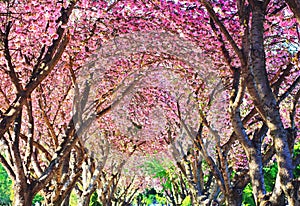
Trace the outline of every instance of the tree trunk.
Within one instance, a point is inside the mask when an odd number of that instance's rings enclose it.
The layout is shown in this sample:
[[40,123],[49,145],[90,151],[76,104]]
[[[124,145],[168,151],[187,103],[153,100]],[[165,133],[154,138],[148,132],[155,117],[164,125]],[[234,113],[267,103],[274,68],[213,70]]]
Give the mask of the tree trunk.
[[242,204],[242,194],[243,194],[242,190],[238,190],[240,189],[237,190],[233,190],[229,193],[225,194],[225,201],[227,206],[241,206]]
[[290,152],[287,137],[287,133],[284,128],[277,103],[267,78],[264,45],[264,27],[265,8],[264,1],[253,1],[251,2],[253,13],[252,12],[251,43],[251,56],[250,67],[248,68],[247,85],[248,90],[252,98],[256,108],[262,118],[267,125],[270,131],[270,134],[274,140],[274,142],[276,153],[276,158],[278,163],[278,167],[280,186],[288,200],[289,205],[295,205],[297,200],[293,196],[293,192],[295,189],[292,183],[293,177],[293,167],[291,154]]
[[32,192],[28,187],[26,188],[22,187],[21,185],[15,184],[14,187],[14,193],[13,206],[30,206],[32,205],[32,201],[34,197],[34,193],[33,195]]
[[270,198],[269,201],[270,202],[272,206],[277,206],[286,205],[285,198],[284,194],[281,187],[280,186],[281,182],[280,184],[279,172],[277,175],[275,186]]
[[69,206],[70,204],[70,199],[71,193],[69,193],[65,198],[62,203],[62,206]]
[[[276,157],[278,164],[278,169],[279,175],[278,177],[280,182],[280,186],[288,199],[289,205],[298,205],[294,195],[295,189],[293,183],[292,185],[293,175],[293,171],[294,165],[293,167],[291,155],[289,149],[286,132],[284,130],[280,131],[279,129],[271,132],[272,137],[274,137],[274,140],[276,152]],[[277,186],[276,184],[275,187]]]
[[249,172],[251,180],[253,191],[254,199],[256,203],[256,205],[259,205],[263,198],[266,193],[265,184],[264,186],[263,166],[261,152],[261,144],[253,144],[254,148],[246,149],[246,151],[249,161]]

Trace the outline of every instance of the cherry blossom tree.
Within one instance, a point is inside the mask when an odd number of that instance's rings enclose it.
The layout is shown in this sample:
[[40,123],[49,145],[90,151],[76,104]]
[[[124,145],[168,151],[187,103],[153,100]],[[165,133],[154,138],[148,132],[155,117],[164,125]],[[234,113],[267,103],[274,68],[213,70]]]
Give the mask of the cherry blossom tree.
[[[65,188],[66,184],[73,185],[81,173],[79,167],[85,159],[79,158],[84,155],[84,150],[78,141],[78,133],[75,133],[75,124],[72,117],[72,109],[73,99],[71,90],[76,79],[76,72],[81,66],[83,61],[97,46],[100,40],[96,35],[110,36],[111,30],[100,18],[109,15],[109,11],[114,5],[109,5],[105,2],[85,2],[69,1],[65,2],[35,1],[0,1],[1,31],[1,102],[1,162],[8,172],[14,183],[14,205],[30,205],[35,194],[43,189],[50,194],[51,204],[60,204],[70,192],[70,187]],[[82,107],[84,99],[80,99]],[[102,22],[96,25],[97,20]],[[70,166],[74,163],[76,167]]]
[[[299,201],[299,180],[294,177],[293,170],[300,161],[300,155],[293,156],[293,148],[299,137],[297,130],[299,126],[299,18],[299,0],[273,1],[260,1],[256,0],[222,1],[201,0],[197,1],[111,1],[44,1],[0,1],[0,66],[1,80],[0,84],[1,106],[0,131],[1,147],[0,160],[14,182],[14,205],[30,205],[35,194],[44,189],[45,196],[49,204],[58,205],[63,203],[81,177],[83,167],[92,168],[93,164],[81,141],[85,132],[96,118],[102,128],[101,118],[119,135],[112,135],[111,142],[120,147],[138,144],[134,138],[147,134],[146,144],[139,146],[146,152],[166,149],[165,139],[170,143],[179,136],[190,138],[193,150],[185,156],[196,165],[204,159],[210,168],[211,176],[220,189],[227,205],[240,204],[240,192],[249,180],[252,185],[254,198],[257,205],[269,203],[274,205],[286,202],[290,205],[296,205]],[[213,88],[207,89],[206,74],[213,73],[222,81],[224,92],[219,104],[227,105],[225,117],[215,115],[210,95]],[[273,160],[278,166],[278,173],[273,191],[267,194],[264,182],[263,166]],[[230,152],[240,150],[242,156],[237,162],[245,159],[244,171],[231,178],[233,168],[229,165],[233,159]],[[186,88],[165,78],[166,72],[159,72],[167,68],[188,82]],[[198,107],[190,108],[179,101],[182,94],[187,95],[189,90]],[[89,106],[87,96],[90,92],[98,92],[93,100],[96,110],[91,116],[84,116]],[[107,115],[114,109],[118,111],[127,110],[126,126],[119,123],[114,113]],[[89,78],[99,67],[98,88],[94,91],[89,84]],[[83,69],[87,74],[81,90],[75,85]],[[217,154],[207,153],[204,140],[213,143],[211,150]],[[190,120],[182,118],[187,111],[194,112]],[[156,38],[139,42],[138,38],[145,39],[144,33]],[[100,47],[107,41],[114,42],[110,47]],[[196,182],[188,181],[191,188]],[[91,66],[83,67],[88,60]],[[161,83],[160,87],[154,86],[155,82]],[[136,85],[143,78],[144,84]],[[173,93],[180,87],[181,93]],[[135,47],[128,41],[133,39]],[[194,191],[201,192],[202,186]],[[173,136],[168,140],[170,130]],[[168,118],[158,118],[157,114]],[[245,177],[245,181],[240,184],[240,180]],[[98,64],[92,61],[99,58]]]
[[[197,43],[213,60],[215,68],[219,70],[225,84],[232,91],[228,100],[230,109],[228,116],[233,130],[227,145],[232,146],[232,142],[239,141],[245,153],[248,163],[250,179],[253,187],[253,193],[257,204],[264,204],[268,202],[275,204],[281,204],[285,196],[290,205],[297,204],[299,183],[293,176],[294,167],[299,163],[299,156],[294,157],[292,152],[297,134],[297,128],[299,124],[299,117],[295,111],[299,111],[299,86],[298,51],[299,43],[298,26],[293,14],[283,1],[238,1],[225,1],[175,2],[170,1],[144,4],[150,10],[158,10],[165,14],[157,16],[154,21],[170,31],[186,37]],[[265,161],[269,161],[274,154],[279,170],[276,184],[272,193],[267,194],[265,187],[262,167]],[[218,136],[218,132],[211,130],[211,126],[202,115],[201,120],[204,126],[213,132],[214,136]],[[262,153],[262,144],[269,139],[272,141],[272,146]],[[233,193],[234,189],[229,183],[227,194]],[[296,1],[290,9],[295,10]],[[229,199],[226,204],[231,204]],[[280,31],[280,37],[276,34]],[[137,9],[140,16],[141,11]],[[294,12],[296,18],[298,13]]]
[[[272,204],[276,204],[283,193],[288,200],[289,204],[296,205],[298,201],[297,192],[299,188],[299,183],[293,179],[293,170],[295,166],[293,163],[292,150],[296,136],[295,129],[295,116],[291,115],[291,127],[285,129],[281,116],[279,108],[284,96],[275,91],[268,77],[269,67],[279,69],[276,65],[267,65],[267,57],[272,58],[271,54],[272,50],[266,43],[264,25],[269,23],[268,18],[272,18],[272,13],[268,17],[265,12],[277,7],[279,2],[268,2],[254,1],[244,2],[236,7],[240,19],[247,22],[238,29],[244,33],[240,39],[241,43],[237,43],[233,37],[228,31],[228,26],[221,22],[220,18],[217,13],[213,10],[213,5],[208,2],[202,1],[212,20],[212,26],[219,26],[220,42],[225,44],[221,37],[227,40],[231,48],[240,62],[239,68],[232,68],[234,72],[233,76],[235,81],[233,81],[233,89],[230,102],[230,111],[231,121],[234,131],[243,147],[246,153],[249,163],[249,173],[251,180],[256,204],[263,204],[264,200],[272,202]],[[261,145],[265,135],[269,131],[273,141],[274,149],[279,170],[274,190],[269,200],[266,197],[266,193],[262,169],[263,161],[263,155],[261,152]],[[249,95],[257,114],[261,119],[262,125],[256,129],[251,137],[244,126],[241,116],[241,103],[245,95]],[[291,93],[299,80],[299,74],[297,70],[298,65],[291,62],[286,59],[284,67],[288,69],[292,67],[286,78],[292,82],[285,87],[282,87],[283,93],[287,92]],[[285,53],[289,56],[274,55],[273,58],[280,58],[280,61],[284,61],[286,57],[294,55]],[[294,107],[298,100],[299,86],[294,94]],[[228,66],[232,66],[230,54],[226,59]],[[282,80],[277,77],[277,82]],[[281,76],[285,75],[282,70]],[[226,47],[224,51],[226,55]]]
[[[263,204],[264,201],[281,204],[279,199],[285,196],[291,205],[297,204],[298,200],[297,194],[299,183],[293,176],[293,170],[298,161],[298,156],[294,158],[292,152],[295,139],[297,135],[296,130],[299,120],[295,112],[299,101],[299,74],[297,48],[295,53],[288,50],[298,44],[298,25],[284,2],[272,1],[233,1],[221,2],[200,1],[199,4],[193,3],[190,13],[199,16],[198,12],[207,12],[202,16],[210,29],[207,36],[216,40],[212,45],[203,45],[208,51],[220,51],[219,55],[215,57],[216,66],[220,67],[230,78],[228,79],[231,85],[230,109],[229,114],[233,130],[230,141],[234,139],[240,142],[246,154],[249,164],[249,173],[253,188],[256,204]],[[264,159],[274,152],[279,169],[277,180],[272,194],[266,194],[262,168]],[[273,143],[272,149],[266,152],[266,157],[261,151],[261,145],[267,133],[271,136]],[[284,101],[291,94],[291,105],[289,119],[283,119]],[[189,28],[193,33],[183,28],[182,30],[197,41],[197,32],[201,31],[202,25],[198,27],[192,22],[193,27]],[[280,28],[272,26],[277,21],[281,26],[282,37],[276,39],[274,35]],[[179,17],[189,6],[179,4],[169,7],[182,7],[182,13],[171,14]],[[242,103],[246,101],[254,107],[242,114],[246,110]],[[248,126],[253,121],[253,117],[258,118],[253,122],[260,123],[255,129]],[[203,124],[209,128],[202,117]],[[288,42],[286,47],[282,41]],[[229,190],[234,190],[229,185]],[[226,64],[222,63],[221,58]],[[177,25],[171,28],[175,29]]]

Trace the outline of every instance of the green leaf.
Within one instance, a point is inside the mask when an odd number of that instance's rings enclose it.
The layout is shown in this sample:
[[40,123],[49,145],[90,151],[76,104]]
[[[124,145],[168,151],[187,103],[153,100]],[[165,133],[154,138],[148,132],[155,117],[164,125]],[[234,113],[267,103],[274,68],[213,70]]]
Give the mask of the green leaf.
[[11,200],[10,198],[11,192],[12,182],[3,166],[0,163],[0,205],[9,205],[11,204]]
[[190,196],[189,196],[185,197],[185,198],[182,203],[181,206],[190,206],[191,205],[191,201]]
[[243,205],[247,206],[251,206],[256,204],[255,203],[252,192],[252,187],[250,183],[244,188],[243,193]]

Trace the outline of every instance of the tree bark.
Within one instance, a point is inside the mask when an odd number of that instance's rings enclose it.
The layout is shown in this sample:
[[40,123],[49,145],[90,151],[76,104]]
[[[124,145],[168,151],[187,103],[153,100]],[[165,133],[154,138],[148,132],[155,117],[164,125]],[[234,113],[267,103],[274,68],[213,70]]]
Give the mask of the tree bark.
[[64,199],[62,203],[62,206],[69,206],[70,205],[70,201],[71,193],[68,193],[68,194]]
[[230,206],[232,205],[237,206],[241,206],[242,204],[242,194],[243,194],[242,190],[238,189],[234,190],[230,191],[232,192],[226,194],[225,197],[225,199],[226,205]]
[[13,206],[30,206],[32,205],[32,201],[34,197],[34,195],[31,190],[27,187],[28,188],[24,188],[21,184],[15,183],[14,186],[14,193]]
[[249,60],[249,66],[246,70],[247,74],[247,87],[256,108],[263,120],[270,130],[270,135],[273,137],[278,165],[279,178],[280,182],[280,186],[283,190],[288,200],[290,205],[295,205],[296,199],[292,197],[292,195],[294,188],[292,184],[293,176],[293,167],[291,155],[288,144],[287,133],[284,128],[281,118],[278,105],[270,86],[270,84],[267,78],[264,45],[264,25],[265,7],[264,2],[253,0],[251,3],[253,12],[252,14],[251,37],[250,41],[251,49],[251,56]]
[[266,193],[265,184],[264,186],[263,166],[262,162],[261,149],[260,145],[261,144],[257,145],[254,144],[254,146],[255,147],[246,149],[246,151],[249,161],[249,172],[251,180],[253,191],[254,198],[257,206],[258,205],[259,205],[262,200],[262,199]]

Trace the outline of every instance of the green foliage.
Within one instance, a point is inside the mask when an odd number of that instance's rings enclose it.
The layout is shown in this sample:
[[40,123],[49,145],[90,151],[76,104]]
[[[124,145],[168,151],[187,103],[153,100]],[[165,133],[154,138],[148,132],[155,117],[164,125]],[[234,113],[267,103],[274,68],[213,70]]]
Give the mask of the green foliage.
[[[0,205],[11,205],[12,201],[11,200],[13,196],[12,185],[12,180],[11,180],[3,166],[0,163]],[[45,199],[40,194],[36,194],[32,202],[33,205],[38,202],[42,203],[41,202]]]
[[160,161],[154,158],[150,160],[145,162],[143,166],[142,166],[146,171],[149,175],[154,175],[158,177],[163,177],[165,174],[165,169]]
[[33,206],[35,203],[42,203],[42,202],[44,199],[44,197],[39,194],[35,195],[35,196],[32,202]]
[[153,176],[153,178],[158,178],[161,180],[163,180],[162,183],[163,190],[168,190],[172,189],[172,178],[176,178],[178,176],[175,174],[175,170],[174,166],[169,166],[166,170],[163,164],[158,160],[157,159],[153,159],[144,163],[144,168],[149,175]]
[[7,173],[1,164],[0,165],[0,205],[9,205],[11,204],[11,200],[10,198],[11,192],[12,182]]
[[182,206],[191,206],[191,201],[190,196],[187,196],[183,201],[181,205]]
[[167,202],[165,197],[160,193],[155,195],[155,199],[157,202],[158,203],[162,204],[163,205],[167,204],[165,203]]
[[166,199],[162,194],[157,192],[154,188],[150,188],[152,189],[145,189],[147,190],[143,193],[140,193],[136,199],[138,199],[140,200],[138,201],[144,205],[150,205],[154,203],[163,205],[166,204]]
[[78,199],[76,194],[73,190],[71,193],[70,200],[70,206],[77,206],[78,204]]
[[255,205],[255,203],[252,192],[252,187],[250,183],[244,188],[243,193],[243,205],[247,206],[251,206]]
[[267,192],[271,192],[273,189],[275,184],[277,172],[278,172],[278,167],[277,163],[273,163],[272,165],[268,167],[264,167],[263,169],[264,173],[264,177],[266,190]]
[[155,196],[151,195],[147,196],[143,195],[143,197],[141,203],[143,203],[147,205],[149,205],[154,202],[155,202]]
[[94,192],[91,197],[91,198],[89,206],[102,206],[100,202],[98,200],[98,196],[97,192]]
[[[294,154],[293,154],[295,158],[297,155],[300,155],[300,141],[298,142],[294,145]],[[294,175],[296,178],[300,177],[300,165],[297,165],[295,169],[294,170]]]

